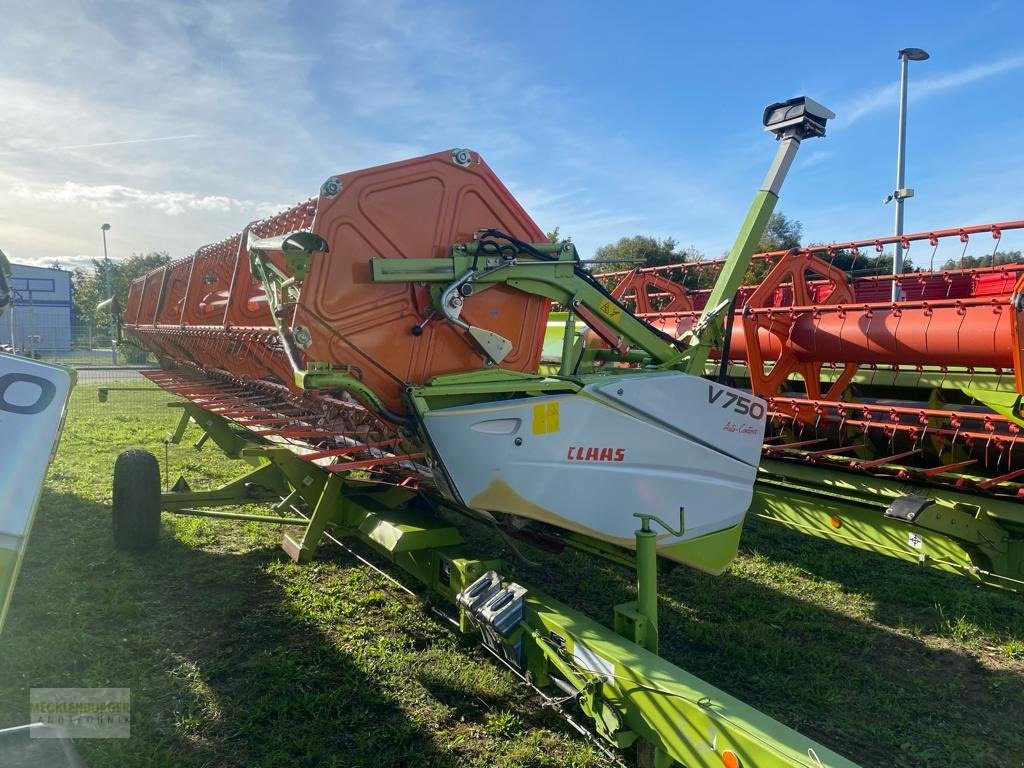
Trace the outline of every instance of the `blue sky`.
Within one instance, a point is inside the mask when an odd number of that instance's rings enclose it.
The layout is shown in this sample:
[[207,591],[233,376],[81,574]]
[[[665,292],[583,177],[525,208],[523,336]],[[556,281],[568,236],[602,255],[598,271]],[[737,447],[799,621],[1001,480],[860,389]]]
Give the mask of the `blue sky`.
[[606,3],[602,2],[418,3],[384,0],[324,3],[244,2],[205,3],[58,2],[29,4],[1,0],[5,23],[0,31],[0,247],[18,262],[61,260],[66,266],[100,251],[99,223],[111,222],[111,256],[165,249],[177,257],[241,228],[247,221],[308,197],[328,175],[461,145],[480,151],[544,229],[558,226],[586,252],[626,234],[669,235],[714,257],[727,249],[775,149],[759,122],[766,103],[800,94],[812,96],[838,113],[827,138],[806,142],[782,193],[779,209],[803,223],[808,243],[876,236],[892,231],[892,210],[880,201],[894,187],[898,48],[918,45],[933,54],[928,62],[912,63],[907,181],[918,193],[907,205],[907,232],[1024,217],[1024,106],[1023,5],[1011,3]]

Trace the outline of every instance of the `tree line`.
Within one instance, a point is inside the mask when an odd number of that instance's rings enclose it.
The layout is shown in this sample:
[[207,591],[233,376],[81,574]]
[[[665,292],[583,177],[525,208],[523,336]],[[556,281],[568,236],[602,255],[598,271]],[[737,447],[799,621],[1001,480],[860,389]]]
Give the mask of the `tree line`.
[[[693,264],[706,260],[706,255],[694,246],[681,247],[673,237],[660,238],[646,235],[633,235],[597,248],[588,263],[589,268],[596,274],[675,264]],[[838,248],[834,253],[823,258],[838,268],[858,276],[892,274],[894,255],[890,249],[879,253],[853,252]],[[967,255],[935,264],[931,262],[916,264],[909,254],[904,257],[904,272],[965,269],[1022,262],[1021,250],[1000,251],[980,256]],[[802,247],[803,228],[801,222],[776,211],[771,217],[754,252],[768,252]],[[677,271],[668,277],[691,289],[709,288],[717,277],[717,270],[686,269]],[[755,261],[750,265],[743,281],[747,285],[756,284],[764,278],[772,265],[763,261]],[[559,231],[557,227],[549,234],[553,241],[558,239]]]
[[107,298],[106,277],[109,272],[111,290],[116,306],[123,311],[131,283],[151,270],[169,264],[170,256],[165,252],[152,252],[147,254],[133,254],[124,260],[116,261],[109,259],[91,259],[91,266],[75,268],[72,272],[72,322],[77,325],[87,325],[102,333],[109,325],[109,317],[105,310],[97,311],[96,307]]

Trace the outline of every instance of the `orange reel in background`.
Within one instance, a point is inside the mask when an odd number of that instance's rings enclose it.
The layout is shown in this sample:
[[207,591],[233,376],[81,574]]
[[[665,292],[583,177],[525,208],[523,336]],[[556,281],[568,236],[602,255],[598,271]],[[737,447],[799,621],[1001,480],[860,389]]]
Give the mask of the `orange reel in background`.
[[[634,314],[642,316],[657,313],[685,312],[694,310],[693,304],[685,288],[681,285],[653,272],[643,272],[638,269],[632,272],[612,289],[611,295],[620,302],[627,303],[632,299],[634,306]],[[651,299],[667,300],[664,306],[655,307]]]
[[1013,320],[1011,325],[1012,353],[1016,390],[1018,394],[1024,394],[1024,359],[1024,324],[1024,274],[1022,274],[1015,283],[1010,302]]
[[[817,307],[847,305],[856,301],[844,271],[809,253],[794,250],[780,259],[764,279],[747,298],[742,316],[752,390],[757,396],[768,397],[779,394],[785,382],[794,374],[802,378],[809,399],[838,400],[858,369],[856,364],[841,364],[842,372],[823,394],[821,378],[822,361],[801,359],[794,349],[790,338],[794,324],[800,317],[813,314]],[[827,294],[815,302],[815,295],[821,296],[820,289],[813,290],[811,282],[826,280],[833,286]],[[769,360],[763,351],[780,347],[781,351],[776,361]]]

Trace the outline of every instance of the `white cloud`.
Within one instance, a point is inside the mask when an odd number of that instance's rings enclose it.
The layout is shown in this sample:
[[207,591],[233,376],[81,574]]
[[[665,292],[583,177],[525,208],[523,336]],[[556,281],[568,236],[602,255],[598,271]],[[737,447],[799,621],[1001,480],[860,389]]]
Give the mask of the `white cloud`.
[[[311,46],[286,0],[253,4],[239,0],[200,5],[181,0],[141,8],[130,2],[57,0],[52,3],[6,9],[0,42],[6,60],[0,79],[0,244],[19,259],[49,260],[95,249],[94,220],[111,220],[126,249],[171,251],[175,257],[241,228],[249,219],[267,214],[266,200],[298,201],[311,195],[328,175],[456,146],[478,146],[489,159],[528,151],[517,114],[533,111],[552,94],[529,83],[508,45],[465,46],[453,31],[466,27],[468,11],[391,2],[346,2],[324,17],[323,34],[335,36],[337,46]],[[169,229],[167,216],[187,222],[188,230]]]
[[[183,0],[141,7],[130,2],[57,0],[46,4],[8,4],[0,30],[0,46],[6,58],[0,80],[0,247],[19,261],[66,260],[99,252],[99,223],[109,220],[112,257],[164,249],[177,257],[241,229],[247,222],[287,207],[267,204],[266,200],[295,202],[309,196],[326,175],[355,166],[354,158],[369,144],[312,134],[322,118],[311,84],[316,57],[300,44],[285,0],[252,4],[234,0],[199,6]],[[325,147],[335,154],[326,160]]]
[[823,163],[836,154],[830,150],[815,150],[802,157],[799,163],[799,168],[803,169],[807,169]]
[[0,155],[11,155],[38,152],[54,152],[97,148],[163,142],[198,138],[197,133],[187,135],[117,140],[87,144],[41,147],[29,144],[23,139],[13,141],[12,145],[19,148],[0,151]]
[[94,209],[104,211],[135,206],[152,209],[170,216],[179,216],[189,211],[213,211],[220,212],[256,210],[268,215],[284,207],[233,198],[221,195],[200,195],[184,192],[153,192],[116,184],[100,185],[91,185],[68,181],[61,184],[17,184],[10,191],[16,197],[31,201],[72,205],[88,205]]
[[264,200],[304,200],[328,175],[456,146],[477,148],[511,188],[524,190],[521,201],[543,229],[559,226],[586,251],[637,230],[690,240],[732,218],[730,158],[703,172],[638,141],[634,129],[620,125],[605,127],[587,119],[582,98],[545,75],[546,63],[524,53],[517,40],[480,34],[473,7],[440,3],[424,6],[401,0],[348,0],[323,13],[318,45],[311,45],[287,0],[251,4],[238,0],[198,5],[182,0],[140,7],[120,0],[57,0],[50,4],[12,8],[0,29],[5,64],[0,80],[0,244],[16,258],[42,260],[96,252],[98,223],[110,220],[116,252],[167,250],[177,257],[240,229],[246,222],[269,212]]
[[[955,89],[1019,69],[1024,68],[1024,55],[1011,55],[989,62],[977,64],[942,75],[927,77],[914,77],[913,85],[908,91],[908,100],[913,101],[924,100],[936,94]],[[872,114],[892,108],[896,105],[899,94],[899,83],[895,82],[866,91],[853,97],[837,109],[837,125],[844,127]]]

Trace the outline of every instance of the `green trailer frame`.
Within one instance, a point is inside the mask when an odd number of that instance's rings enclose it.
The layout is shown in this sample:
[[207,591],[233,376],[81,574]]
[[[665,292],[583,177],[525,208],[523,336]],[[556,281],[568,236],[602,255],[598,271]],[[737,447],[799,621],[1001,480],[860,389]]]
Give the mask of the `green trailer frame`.
[[[673,523],[647,518],[638,521],[636,554],[618,553],[619,561],[632,563],[636,570],[637,600],[615,606],[609,627],[527,585],[512,584],[499,575],[508,571],[502,560],[479,558],[469,551],[458,528],[448,519],[459,511],[439,505],[434,512],[415,505],[417,491],[384,485],[322,468],[230,420],[190,402],[174,402],[183,413],[169,441],[179,443],[191,421],[227,456],[248,462],[252,470],[235,480],[211,490],[193,491],[182,478],[169,490],[132,509],[114,509],[115,517],[168,513],[288,526],[281,546],[295,562],[310,562],[324,537],[358,540],[442,598],[463,633],[479,633],[485,645],[534,686],[570,695],[592,723],[593,731],[608,744],[620,749],[635,747],[641,763],[664,768],[678,764],[694,768],[749,767],[854,768],[852,762],[765,715],[657,655],[657,562],[654,525],[670,529]],[[498,627],[466,603],[466,593],[479,579],[496,577],[502,589],[519,591],[521,605],[515,620]],[[267,504],[267,514],[223,509],[254,504]],[[119,497],[115,472],[115,499]]]

